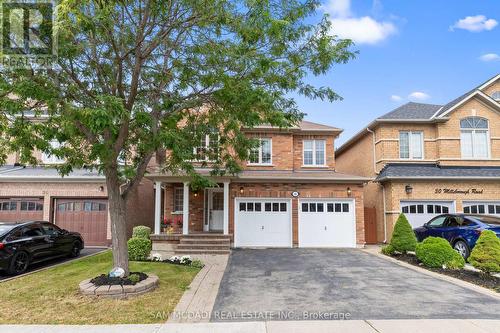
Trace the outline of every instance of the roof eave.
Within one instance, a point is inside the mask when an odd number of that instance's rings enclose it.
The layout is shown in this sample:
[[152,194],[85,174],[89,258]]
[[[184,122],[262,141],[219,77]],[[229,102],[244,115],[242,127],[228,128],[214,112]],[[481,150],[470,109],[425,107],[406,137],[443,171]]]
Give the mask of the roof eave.
[[385,176],[378,179],[373,180],[380,183],[387,181],[398,180],[427,180],[431,179],[438,180],[496,180],[496,181],[500,180],[500,177],[493,177],[471,176],[445,176],[447,177],[439,176]]

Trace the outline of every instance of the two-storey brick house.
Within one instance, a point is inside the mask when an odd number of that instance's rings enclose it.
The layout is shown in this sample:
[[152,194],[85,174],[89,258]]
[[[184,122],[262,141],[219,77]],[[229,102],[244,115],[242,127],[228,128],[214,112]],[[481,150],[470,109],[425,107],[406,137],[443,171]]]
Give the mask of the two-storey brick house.
[[[363,201],[363,188],[366,178],[336,172],[334,141],[342,131],[338,128],[302,121],[298,126],[287,130],[266,126],[261,126],[244,131],[248,136],[260,138],[261,147],[252,151],[249,161],[243,162],[243,171],[235,176],[217,177],[213,179],[219,186],[194,192],[190,188],[188,179],[182,177],[151,170],[147,177],[155,183],[155,250],[173,249],[159,243],[180,241],[182,245],[177,249],[177,253],[192,252],[197,249],[192,237],[205,239],[212,235],[216,239],[225,239],[236,247],[354,247],[364,244]],[[162,227],[165,221],[178,233],[168,236]],[[202,144],[208,149],[211,141],[209,136]],[[197,172],[209,174],[209,169],[200,168]],[[207,244],[198,244],[200,250],[207,250]],[[211,250],[225,249],[217,246]]]
[[369,209],[375,209],[377,218],[372,226],[367,219],[366,232],[367,242],[388,241],[398,215],[403,211],[414,228],[442,213],[455,212],[500,215],[500,74],[445,105],[437,105],[417,103],[408,103],[378,118],[336,150],[337,170],[356,174],[374,179],[365,188],[364,204]]

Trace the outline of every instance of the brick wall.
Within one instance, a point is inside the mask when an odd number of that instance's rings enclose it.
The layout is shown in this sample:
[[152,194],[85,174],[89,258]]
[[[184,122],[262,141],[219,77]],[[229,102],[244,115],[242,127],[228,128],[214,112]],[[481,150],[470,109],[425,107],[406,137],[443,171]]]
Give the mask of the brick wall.
[[293,136],[293,166],[294,170],[302,170],[319,169],[314,167],[303,167],[303,140],[326,140],[326,163],[326,167],[320,168],[321,169],[327,169],[334,170],[335,168],[334,135],[299,135],[297,134]]

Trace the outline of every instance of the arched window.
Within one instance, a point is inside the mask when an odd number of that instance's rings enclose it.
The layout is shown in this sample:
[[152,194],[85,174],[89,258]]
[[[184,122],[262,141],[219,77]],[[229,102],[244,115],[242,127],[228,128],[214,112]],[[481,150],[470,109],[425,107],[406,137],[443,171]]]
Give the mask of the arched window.
[[481,117],[469,117],[463,119],[460,121],[461,133],[461,150],[462,158],[489,158],[489,149],[488,120]]
[[500,91],[495,91],[491,96],[494,100],[499,101],[500,101]]

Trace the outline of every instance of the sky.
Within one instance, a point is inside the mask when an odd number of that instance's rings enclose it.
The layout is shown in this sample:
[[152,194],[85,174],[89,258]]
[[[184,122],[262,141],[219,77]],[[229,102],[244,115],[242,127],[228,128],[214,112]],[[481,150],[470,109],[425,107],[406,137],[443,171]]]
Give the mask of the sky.
[[344,65],[336,65],[325,75],[318,77],[310,76],[307,81],[317,86],[331,86],[344,100],[333,102],[313,101],[300,97],[295,98],[301,110],[307,114],[304,119],[345,129],[336,143],[337,147],[378,117],[409,101],[436,104],[445,104],[492,77],[500,73],[500,0],[325,0],[317,15],[328,13],[333,25],[332,32],[340,37],[353,39],[357,45],[352,49],[360,51],[356,59]]

